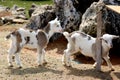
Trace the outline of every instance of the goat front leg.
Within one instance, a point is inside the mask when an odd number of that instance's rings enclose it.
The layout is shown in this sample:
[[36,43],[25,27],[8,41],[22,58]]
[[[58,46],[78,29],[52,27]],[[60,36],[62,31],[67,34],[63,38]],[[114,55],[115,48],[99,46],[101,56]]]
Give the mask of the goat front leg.
[[15,59],[16,63],[18,66],[18,68],[22,68],[22,66],[20,58],[19,53],[15,53]]
[[44,49],[42,50],[43,56],[43,64],[47,64],[47,62],[45,58],[45,50]]
[[[94,68],[96,68],[97,62],[95,58],[92,58],[96,61],[95,62],[93,65]],[[102,59],[102,63],[101,64],[105,61]]]
[[103,57],[107,63],[107,64],[111,70],[112,71],[114,71],[114,69],[111,62],[110,63],[109,56],[105,56],[107,57]]
[[38,56],[37,57],[38,66],[44,65],[43,64],[43,50],[42,49],[38,49],[37,52]]
[[[95,60],[95,63],[93,65],[94,68],[96,68],[97,62]],[[102,60],[102,64],[104,62],[103,58]]]
[[[96,69],[97,63],[96,59],[97,61],[96,56],[95,54],[92,58],[96,61],[95,62],[93,65],[94,69],[95,67]],[[101,64],[103,64],[104,60],[102,58]],[[94,53],[95,53],[95,52],[94,51]]]

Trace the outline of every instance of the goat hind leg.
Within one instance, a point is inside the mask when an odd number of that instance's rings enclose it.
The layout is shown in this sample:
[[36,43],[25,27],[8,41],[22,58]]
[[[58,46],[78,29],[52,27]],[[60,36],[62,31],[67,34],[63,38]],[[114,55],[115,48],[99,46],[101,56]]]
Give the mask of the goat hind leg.
[[10,49],[8,51],[8,56],[7,56],[9,67],[13,67],[13,63],[12,65],[13,59],[13,54],[15,54],[16,48],[15,50],[14,46],[10,47]]
[[22,66],[20,58],[19,53],[15,53],[15,59],[16,63],[18,66],[18,68],[22,68]]
[[70,67],[71,66],[71,62],[70,58],[71,54],[70,55],[69,51],[65,50],[64,53],[63,58],[62,56],[62,61],[65,66],[69,66]]
[[10,53],[9,52],[7,57],[8,59],[9,67],[13,67],[12,60],[13,62],[12,57],[13,55]]

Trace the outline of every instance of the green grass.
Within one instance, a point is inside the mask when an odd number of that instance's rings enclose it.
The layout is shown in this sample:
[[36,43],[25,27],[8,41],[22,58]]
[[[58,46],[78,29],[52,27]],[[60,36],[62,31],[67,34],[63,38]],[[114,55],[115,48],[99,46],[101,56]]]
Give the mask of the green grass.
[[32,0],[34,1],[30,0],[4,0],[6,1],[1,2],[3,1],[0,1],[0,5],[7,6],[11,7],[16,4],[17,5],[21,7],[23,7],[27,9],[29,9],[32,3],[34,3],[38,5],[51,4],[53,4],[53,1],[51,0]]
[[33,2],[34,3],[38,5],[42,5],[47,4],[52,5],[53,4],[53,0],[32,0],[34,1],[30,0],[4,0],[3,2],[0,0],[0,5],[5,6],[7,6],[11,8],[12,7],[14,6],[12,5],[16,5],[20,7],[24,7],[26,10],[26,14],[28,10],[31,6]]

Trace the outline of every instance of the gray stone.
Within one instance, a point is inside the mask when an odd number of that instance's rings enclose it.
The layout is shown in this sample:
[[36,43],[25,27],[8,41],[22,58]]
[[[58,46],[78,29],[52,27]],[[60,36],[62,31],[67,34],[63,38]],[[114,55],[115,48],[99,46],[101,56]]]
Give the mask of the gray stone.
[[86,11],[83,15],[82,18],[81,25],[80,23],[79,30],[80,30],[86,33],[95,37],[96,35],[97,21],[97,14],[102,8],[103,10],[104,5],[105,7],[104,3],[98,2],[93,2],[91,5]]
[[76,10],[76,9],[73,4],[72,0],[54,0],[55,6],[55,10],[56,14],[59,18],[61,22],[61,24],[64,29],[65,30],[70,32],[80,29],[78,28],[81,20],[81,16],[82,16],[80,12]]
[[[15,5],[10,9],[9,7],[1,7],[0,5],[0,22],[2,22],[1,26],[2,25],[8,23],[14,23],[12,22],[16,23],[22,23],[26,22],[27,18],[25,12],[25,8],[19,7]],[[20,20],[19,21],[19,19],[20,19]],[[23,22],[21,22],[21,21],[22,21]]]

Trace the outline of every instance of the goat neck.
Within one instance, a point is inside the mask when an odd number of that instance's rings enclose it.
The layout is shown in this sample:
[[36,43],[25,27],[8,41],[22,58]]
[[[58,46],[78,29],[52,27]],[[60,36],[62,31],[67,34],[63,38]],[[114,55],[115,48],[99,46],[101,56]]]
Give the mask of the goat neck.
[[48,36],[49,39],[54,33],[50,28],[50,23],[48,23],[46,27],[43,29]]

